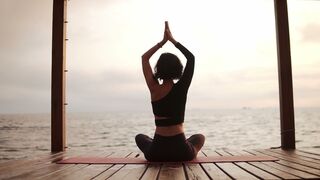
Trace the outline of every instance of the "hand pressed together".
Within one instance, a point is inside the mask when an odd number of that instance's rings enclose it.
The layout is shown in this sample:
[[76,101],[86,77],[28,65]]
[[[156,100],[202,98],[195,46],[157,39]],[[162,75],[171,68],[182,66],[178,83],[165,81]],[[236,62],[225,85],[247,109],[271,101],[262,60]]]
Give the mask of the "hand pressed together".
[[164,32],[163,39],[160,43],[161,46],[163,46],[168,40],[174,44],[175,44],[178,42],[174,39],[169,27],[168,21],[165,21],[165,27]]

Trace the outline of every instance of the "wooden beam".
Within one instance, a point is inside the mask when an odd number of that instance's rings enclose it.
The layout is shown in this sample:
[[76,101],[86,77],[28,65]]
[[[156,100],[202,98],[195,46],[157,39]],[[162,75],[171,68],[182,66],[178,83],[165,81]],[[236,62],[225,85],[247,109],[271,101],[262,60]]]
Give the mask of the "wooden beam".
[[51,101],[51,151],[53,152],[64,151],[66,142],[65,135],[66,137],[65,128],[65,76],[64,72],[65,68],[66,52],[66,45],[65,41],[66,37],[66,27],[65,23],[66,19],[66,12],[67,0],[53,0],[53,17],[52,40],[52,68]]
[[293,91],[292,78],[291,59],[290,48],[289,25],[288,21],[287,0],[274,0],[275,14],[276,29],[277,43],[278,67],[279,89],[280,106],[281,136],[281,147],[284,149],[295,149],[295,136],[294,113]]

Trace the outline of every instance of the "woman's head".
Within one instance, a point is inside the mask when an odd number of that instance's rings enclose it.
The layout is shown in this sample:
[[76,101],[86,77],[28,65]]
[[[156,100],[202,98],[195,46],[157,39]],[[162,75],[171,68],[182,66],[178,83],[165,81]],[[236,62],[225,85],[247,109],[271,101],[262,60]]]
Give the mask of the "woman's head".
[[178,57],[175,55],[171,53],[162,53],[154,68],[155,73],[155,77],[156,79],[167,80],[174,79],[178,79],[182,76],[183,66]]

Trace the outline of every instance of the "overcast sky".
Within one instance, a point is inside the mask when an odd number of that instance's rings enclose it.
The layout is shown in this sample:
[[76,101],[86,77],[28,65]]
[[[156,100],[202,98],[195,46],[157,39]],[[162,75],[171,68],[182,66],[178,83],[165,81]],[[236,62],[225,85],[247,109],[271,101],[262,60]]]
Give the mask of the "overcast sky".
[[[158,1],[142,0],[69,0],[68,19],[67,69],[67,99],[69,112],[84,112],[118,110],[151,110],[149,93],[144,81],[141,66],[141,55],[162,39],[164,22],[168,20],[174,37],[191,51],[196,56],[196,64],[194,78],[189,92],[187,109],[204,108],[278,107],[277,63],[274,18],[273,0],[232,0],[228,1],[214,0],[207,1],[167,0]],[[52,0],[0,0],[0,7],[0,108],[0,113],[33,112],[50,112]],[[293,71],[295,103],[296,107],[320,107],[320,2],[311,0],[288,0]],[[185,64],[185,59],[175,47],[168,43],[152,57],[151,61],[153,65],[161,53],[169,51],[177,54]]]

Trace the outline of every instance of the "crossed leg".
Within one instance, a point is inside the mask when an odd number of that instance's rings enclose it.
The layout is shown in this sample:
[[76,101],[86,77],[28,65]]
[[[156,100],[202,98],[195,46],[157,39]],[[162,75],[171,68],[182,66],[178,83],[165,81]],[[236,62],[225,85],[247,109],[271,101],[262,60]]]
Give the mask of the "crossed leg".
[[191,136],[186,140],[192,144],[195,150],[196,154],[200,151],[204,144],[205,140],[205,136],[201,134],[195,134]]
[[138,134],[137,136],[136,134],[135,140],[138,147],[143,153],[146,153],[147,150],[150,146],[153,140],[153,139],[146,135],[142,134]]

